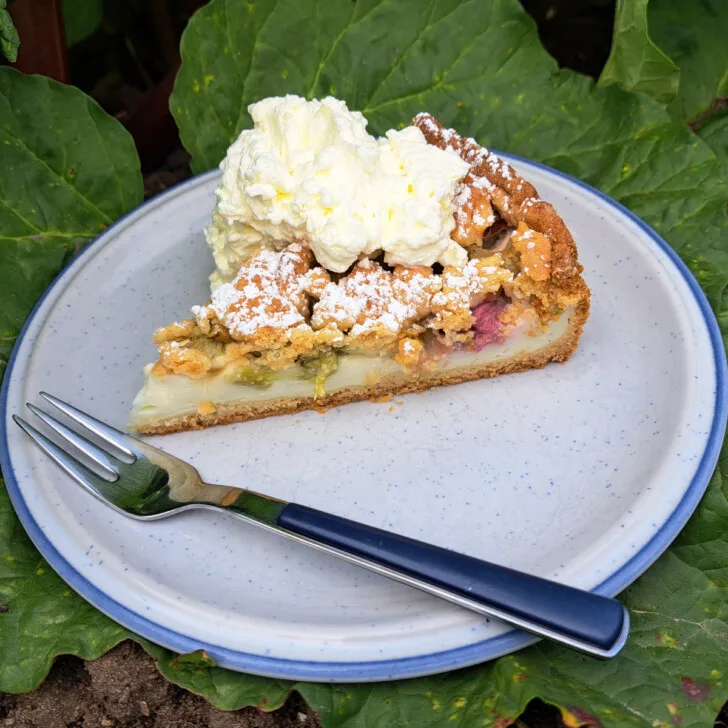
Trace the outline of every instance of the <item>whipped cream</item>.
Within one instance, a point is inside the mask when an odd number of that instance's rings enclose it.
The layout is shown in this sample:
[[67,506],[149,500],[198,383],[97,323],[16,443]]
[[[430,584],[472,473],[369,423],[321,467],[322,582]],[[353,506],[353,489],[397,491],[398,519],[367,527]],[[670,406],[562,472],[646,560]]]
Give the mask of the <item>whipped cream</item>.
[[310,247],[321,266],[333,272],[344,272],[359,258],[382,249],[388,264],[431,266],[434,262],[461,267],[468,261],[466,251],[449,237],[454,227],[454,199],[470,166],[453,153],[428,144],[418,127],[389,131],[379,140],[366,133],[367,122],[361,113],[350,111],[344,102],[331,97],[310,101],[290,95],[265,99],[248,107],[255,127],[241,133],[220,165],[224,176],[216,192],[218,201],[205,237],[213,251],[217,268],[212,278],[213,287],[234,277],[241,263],[261,248],[279,249],[296,240]]

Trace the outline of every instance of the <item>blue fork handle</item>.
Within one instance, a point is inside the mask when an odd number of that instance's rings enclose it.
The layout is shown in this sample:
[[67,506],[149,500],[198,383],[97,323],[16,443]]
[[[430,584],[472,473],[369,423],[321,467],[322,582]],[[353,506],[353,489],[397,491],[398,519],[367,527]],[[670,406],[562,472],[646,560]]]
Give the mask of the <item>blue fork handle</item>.
[[617,654],[626,640],[629,627],[628,613],[618,601],[483,561],[291,502],[280,513],[277,523],[281,528],[315,542],[352,556],[354,561],[364,566],[372,563],[406,578],[401,580],[482,613],[501,618],[539,635],[554,639],[598,657],[607,658]]

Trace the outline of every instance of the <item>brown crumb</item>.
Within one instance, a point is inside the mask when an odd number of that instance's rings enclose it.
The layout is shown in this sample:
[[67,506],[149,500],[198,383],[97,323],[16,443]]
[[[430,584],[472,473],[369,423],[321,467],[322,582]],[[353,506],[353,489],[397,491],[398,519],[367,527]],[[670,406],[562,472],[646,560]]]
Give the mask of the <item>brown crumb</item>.
[[520,177],[512,167],[469,138],[462,137],[452,129],[444,129],[440,123],[429,114],[419,114],[413,121],[414,125],[420,128],[428,142],[443,149],[452,149],[471,165],[471,173],[480,179],[484,189],[488,190],[497,213],[512,227],[523,221],[531,229],[548,237],[552,245],[551,282],[565,293],[578,293],[581,300],[588,299],[588,289],[581,278],[582,266],[578,263],[576,246],[568,229],[552,205],[540,199],[534,186]]
[[221,507],[227,507],[233,504],[237,500],[240,495],[240,490],[236,488],[231,488],[229,492],[224,496],[220,503]]
[[551,242],[548,237],[529,228],[525,222],[520,221],[517,230],[511,238],[514,249],[519,253],[521,270],[535,281],[547,281],[550,277],[552,250]]
[[413,369],[417,367],[424,347],[422,341],[417,337],[401,337],[397,343],[397,351],[395,355],[395,361],[404,367]]

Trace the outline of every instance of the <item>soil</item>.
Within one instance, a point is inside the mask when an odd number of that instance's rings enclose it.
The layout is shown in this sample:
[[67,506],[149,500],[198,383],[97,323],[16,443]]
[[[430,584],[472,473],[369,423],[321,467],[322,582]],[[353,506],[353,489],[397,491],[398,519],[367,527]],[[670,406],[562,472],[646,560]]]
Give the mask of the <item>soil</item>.
[[153,659],[136,643],[129,641],[121,644],[99,659],[87,662],[71,656],[63,656],[56,661],[47,679],[36,692],[25,694],[0,694],[0,725],[15,728],[318,728],[320,723],[297,693],[293,693],[283,707],[273,713],[266,713],[250,707],[230,712],[218,710],[203,698],[171,684],[157,671]]
[[192,173],[189,167],[190,154],[179,145],[166,159],[159,169],[144,175],[144,193],[145,199],[151,198],[190,177]]

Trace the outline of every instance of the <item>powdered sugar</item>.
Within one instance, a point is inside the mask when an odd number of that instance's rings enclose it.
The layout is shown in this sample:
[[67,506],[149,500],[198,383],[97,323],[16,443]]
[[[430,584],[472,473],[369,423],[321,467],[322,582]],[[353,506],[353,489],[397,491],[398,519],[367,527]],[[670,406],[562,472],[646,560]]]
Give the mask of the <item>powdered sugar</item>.
[[477,176],[473,178],[472,187],[492,193],[495,189],[496,186],[485,176]]
[[210,304],[203,307],[194,307],[193,312],[197,318],[207,318],[211,311],[236,339],[244,339],[264,328],[289,329],[306,322],[300,309],[305,300],[299,268],[306,265],[301,246],[292,244],[284,251],[280,252],[264,249],[243,265],[235,279],[230,283],[222,284],[213,292]]
[[471,200],[472,194],[470,186],[466,185],[462,185],[460,190],[454,199],[454,203],[456,206],[456,215],[462,212],[462,208]]
[[413,124],[418,127],[424,132],[440,137],[444,142],[444,146],[457,151],[456,147],[456,143],[460,138],[458,134],[452,129],[444,129],[428,112],[420,112],[413,118]]
[[540,198],[536,197],[531,197],[524,200],[521,204],[521,211],[525,214],[527,210],[535,204],[544,202]]
[[446,269],[442,275],[442,290],[433,297],[433,305],[438,308],[467,311],[471,305],[471,301],[489,287],[489,278],[496,277],[509,281],[512,277],[509,271],[494,265],[483,265],[483,260],[470,260],[462,270]]
[[432,295],[440,288],[440,281],[438,277],[422,269],[398,269],[392,274],[376,263],[367,260],[358,264],[349,276],[336,283],[330,282],[321,290],[320,300],[314,305],[311,323],[316,330],[332,322],[342,331],[350,331],[351,335],[356,336],[367,331],[383,327],[396,334],[407,324],[426,314],[429,310],[429,305]]

